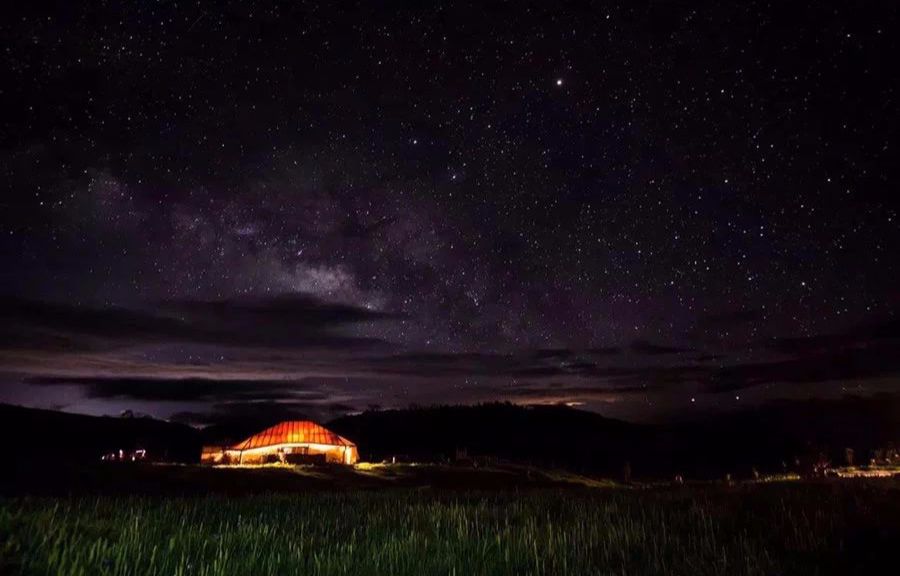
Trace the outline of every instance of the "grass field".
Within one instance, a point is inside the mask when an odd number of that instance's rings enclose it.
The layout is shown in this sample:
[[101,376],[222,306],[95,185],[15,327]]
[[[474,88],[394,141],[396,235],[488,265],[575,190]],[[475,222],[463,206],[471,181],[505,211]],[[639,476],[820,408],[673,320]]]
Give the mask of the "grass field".
[[883,571],[882,566],[896,565],[896,546],[900,539],[900,490],[894,480],[813,484],[772,484],[728,488],[711,486],[671,489],[584,489],[484,492],[452,492],[410,489],[238,497],[102,497],[10,499],[0,501],[0,573],[49,574],[200,574],[378,574],[391,575],[458,574],[848,574]]

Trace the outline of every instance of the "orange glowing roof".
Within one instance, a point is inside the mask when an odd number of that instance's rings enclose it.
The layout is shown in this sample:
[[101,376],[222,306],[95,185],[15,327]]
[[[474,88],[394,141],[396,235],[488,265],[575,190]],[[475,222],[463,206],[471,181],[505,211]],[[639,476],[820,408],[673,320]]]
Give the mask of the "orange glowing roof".
[[284,444],[317,444],[343,446],[355,446],[352,442],[311,421],[287,421],[276,425],[262,431],[233,446],[233,450],[246,450]]

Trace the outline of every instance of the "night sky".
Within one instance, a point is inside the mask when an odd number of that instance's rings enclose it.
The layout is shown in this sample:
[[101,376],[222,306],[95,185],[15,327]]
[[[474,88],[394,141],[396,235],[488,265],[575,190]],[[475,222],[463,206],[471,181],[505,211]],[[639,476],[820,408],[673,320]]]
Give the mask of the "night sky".
[[781,398],[833,397],[900,390],[900,300],[898,3],[815,2],[809,9],[766,2],[635,2],[595,5],[384,3],[339,9],[336,3],[168,3],[74,2],[55,8],[3,7],[0,104],[0,401],[96,414],[127,410],[198,424],[261,414],[305,415],[319,419],[376,407],[482,402],[567,403],[615,417],[640,420],[701,416]]

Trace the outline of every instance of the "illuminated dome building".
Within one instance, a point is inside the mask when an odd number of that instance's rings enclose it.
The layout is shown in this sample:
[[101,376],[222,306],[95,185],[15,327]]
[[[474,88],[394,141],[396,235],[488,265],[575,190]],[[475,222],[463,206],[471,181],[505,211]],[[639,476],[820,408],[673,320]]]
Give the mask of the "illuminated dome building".
[[268,428],[230,447],[205,446],[200,461],[209,464],[248,464],[285,463],[297,464],[310,463],[329,463],[352,464],[358,462],[358,453],[356,445],[348,440],[311,421],[287,421]]

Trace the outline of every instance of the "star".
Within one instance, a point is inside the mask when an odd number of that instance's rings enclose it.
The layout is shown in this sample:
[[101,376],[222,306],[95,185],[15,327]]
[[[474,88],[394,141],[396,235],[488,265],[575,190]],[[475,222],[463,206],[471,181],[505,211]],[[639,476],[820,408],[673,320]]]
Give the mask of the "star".
[[[675,8],[685,20],[672,31],[589,7],[578,13],[534,8],[501,19],[479,7],[448,7],[417,14],[414,35],[404,14],[385,12],[375,19],[323,5],[316,26],[309,26],[304,10],[258,9],[252,19],[220,18],[167,4],[133,17],[76,6],[71,16],[90,25],[69,30],[66,18],[16,17],[6,27],[10,106],[0,107],[0,131],[19,135],[0,151],[6,195],[0,215],[3,296],[69,304],[74,314],[112,302],[156,314],[155,302],[188,302],[185,318],[198,318],[192,345],[229,352],[229,361],[252,366],[260,343],[280,342],[294,329],[253,321],[252,347],[225,346],[237,335],[210,339],[204,317],[213,302],[230,302],[243,322],[265,303],[273,319],[321,330],[325,357],[353,356],[341,347],[377,347],[371,357],[414,355],[423,348],[445,355],[435,376],[427,365],[429,397],[441,403],[498,398],[491,384],[468,397],[452,392],[450,375],[529,374],[528,391],[541,397],[544,369],[564,387],[582,390],[594,375],[625,364],[647,383],[650,402],[683,408],[683,397],[668,393],[668,369],[678,374],[696,411],[748,405],[791,390],[791,382],[757,394],[692,395],[695,373],[683,366],[699,357],[697,372],[714,381],[723,365],[779,381],[809,364],[758,344],[776,339],[839,335],[850,326],[873,326],[895,318],[899,205],[890,194],[899,184],[889,157],[898,144],[882,119],[892,88],[884,54],[895,41],[873,27],[822,35],[806,20],[791,29],[776,25],[791,9],[757,2],[746,20],[725,11],[696,16],[694,10]],[[267,369],[277,376],[311,370],[344,375],[346,362],[307,366],[304,346],[315,339],[299,339]],[[141,375],[174,367],[136,362],[114,338],[99,344],[105,362]],[[873,371],[896,371],[882,337],[876,354],[862,344],[847,351]],[[181,332],[132,344],[132,328],[124,325],[123,336],[138,351],[184,345]],[[111,67],[135,71],[99,90],[81,72]],[[377,362],[357,368],[373,377],[372,394],[389,397],[394,384]],[[548,369],[543,347],[566,359],[594,346],[615,351]],[[600,411],[642,412],[636,394],[617,404],[593,404]],[[38,357],[18,354],[14,337],[0,344],[0,373],[12,371],[1,358]],[[72,361],[52,341],[42,342],[57,365]],[[61,402],[47,386],[33,390],[47,406]],[[363,388],[348,392],[354,409],[369,403]],[[27,342],[51,331],[39,323],[24,330]],[[165,34],[144,34],[148,22],[166,23]],[[149,326],[169,326],[170,305]],[[287,303],[306,304],[293,316],[278,313]],[[517,365],[493,367],[495,352]],[[29,371],[66,370],[35,364]]]

